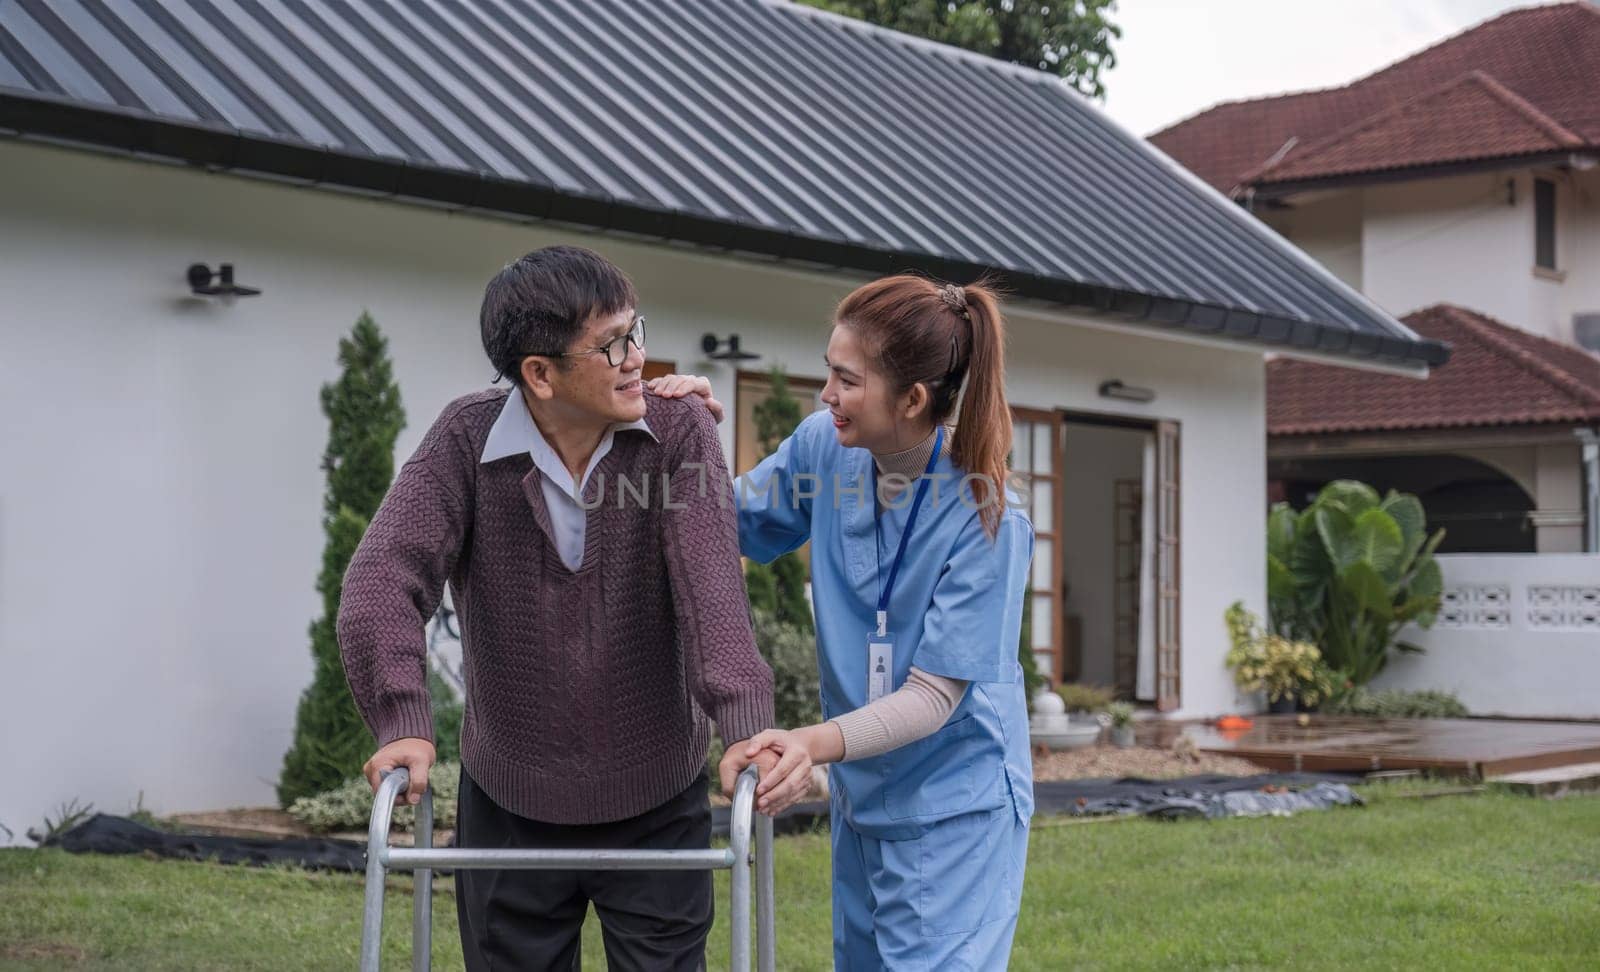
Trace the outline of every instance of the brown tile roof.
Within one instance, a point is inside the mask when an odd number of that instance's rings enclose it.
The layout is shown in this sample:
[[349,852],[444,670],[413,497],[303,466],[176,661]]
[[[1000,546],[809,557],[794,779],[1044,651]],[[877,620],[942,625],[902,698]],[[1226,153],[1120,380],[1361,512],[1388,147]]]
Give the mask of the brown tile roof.
[[1153,143],[1225,193],[1242,187],[1421,166],[1600,146],[1600,6],[1586,0],[1512,10],[1343,87],[1219,105],[1150,136]]
[[1286,359],[1275,359],[1267,365],[1267,422],[1270,436],[1343,432],[1434,429],[1529,424],[1574,424],[1600,422],[1600,356],[1520,330],[1482,314],[1441,303],[1406,316],[1402,321],[1420,335],[1450,343],[1451,358],[1423,380]]

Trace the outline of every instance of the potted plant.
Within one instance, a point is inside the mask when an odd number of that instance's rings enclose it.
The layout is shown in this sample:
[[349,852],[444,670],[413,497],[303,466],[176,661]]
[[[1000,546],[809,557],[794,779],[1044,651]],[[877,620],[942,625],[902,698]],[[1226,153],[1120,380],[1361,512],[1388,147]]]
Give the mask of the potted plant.
[[1313,644],[1263,632],[1259,619],[1236,601],[1228,610],[1227,619],[1232,645],[1225,662],[1233,671],[1236,686],[1245,691],[1264,691],[1267,697],[1269,713],[1288,713],[1315,708],[1328,698],[1337,682],[1343,681],[1323,660],[1320,650]]
[[1109,721],[1111,740],[1114,745],[1120,748],[1129,748],[1135,745],[1134,721],[1135,707],[1130,702],[1116,701],[1108,704],[1105,711]]
[[1085,717],[1104,712],[1115,696],[1114,689],[1102,686],[1079,683],[1065,683],[1056,688],[1056,692],[1061,698],[1069,716]]

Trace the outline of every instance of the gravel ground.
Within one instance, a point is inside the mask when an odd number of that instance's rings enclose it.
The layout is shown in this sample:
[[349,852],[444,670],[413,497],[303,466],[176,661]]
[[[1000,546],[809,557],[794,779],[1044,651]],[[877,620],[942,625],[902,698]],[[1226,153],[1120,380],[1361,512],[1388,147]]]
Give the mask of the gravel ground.
[[1243,776],[1266,772],[1264,768],[1240,758],[1190,751],[1141,746],[1125,748],[1098,745],[1079,749],[1051,752],[1046,756],[1034,755],[1034,780],[1137,777],[1163,779],[1203,774]]

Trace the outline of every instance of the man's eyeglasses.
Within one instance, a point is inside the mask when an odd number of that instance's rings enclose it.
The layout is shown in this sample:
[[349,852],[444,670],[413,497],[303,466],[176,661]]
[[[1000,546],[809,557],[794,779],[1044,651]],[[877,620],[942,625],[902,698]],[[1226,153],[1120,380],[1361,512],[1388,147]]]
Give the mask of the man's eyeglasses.
[[580,351],[555,353],[525,352],[526,355],[554,358],[574,357],[603,354],[611,367],[619,367],[627,358],[629,344],[643,352],[645,344],[645,319],[641,316],[635,317],[628,331],[599,347]]

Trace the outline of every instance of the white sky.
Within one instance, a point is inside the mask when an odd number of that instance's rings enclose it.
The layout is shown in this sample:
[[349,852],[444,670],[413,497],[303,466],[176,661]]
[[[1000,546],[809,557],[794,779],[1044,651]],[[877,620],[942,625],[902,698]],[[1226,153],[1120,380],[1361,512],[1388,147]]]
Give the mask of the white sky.
[[1114,48],[1118,63],[1104,78],[1108,95],[1103,105],[1113,118],[1144,136],[1218,102],[1346,83],[1506,10],[1538,4],[1538,0],[1117,0],[1114,18],[1125,34]]

